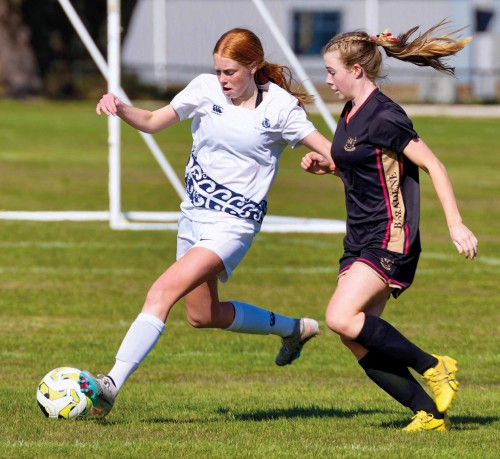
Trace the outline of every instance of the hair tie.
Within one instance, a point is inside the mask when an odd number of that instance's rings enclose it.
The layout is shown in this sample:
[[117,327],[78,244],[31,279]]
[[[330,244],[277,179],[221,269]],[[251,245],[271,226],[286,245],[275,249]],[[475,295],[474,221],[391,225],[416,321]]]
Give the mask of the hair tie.
[[371,37],[377,44],[381,44],[383,42],[397,42],[398,38],[393,36],[388,30],[389,29],[385,29],[383,33],[375,36],[372,35]]

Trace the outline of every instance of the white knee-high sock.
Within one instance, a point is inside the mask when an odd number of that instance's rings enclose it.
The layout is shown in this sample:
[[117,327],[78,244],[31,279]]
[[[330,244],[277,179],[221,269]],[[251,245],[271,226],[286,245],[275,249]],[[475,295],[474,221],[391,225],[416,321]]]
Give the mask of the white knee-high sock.
[[249,304],[237,301],[229,300],[233,305],[235,312],[235,317],[233,323],[225,330],[234,332],[250,334],[264,334],[262,335],[272,334],[284,337],[291,335],[296,325],[298,319],[292,318],[278,314],[272,312]]
[[129,329],[121,344],[116,356],[115,364],[108,375],[113,379],[118,390],[146,357],[153,348],[163,332],[165,325],[160,319],[153,315],[145,313],[140,313]]

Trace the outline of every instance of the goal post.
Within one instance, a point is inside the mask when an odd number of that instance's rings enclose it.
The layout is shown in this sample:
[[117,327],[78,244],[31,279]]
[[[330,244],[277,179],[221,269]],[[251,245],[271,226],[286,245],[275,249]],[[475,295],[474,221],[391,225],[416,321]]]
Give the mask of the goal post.
[[[108,131],[109,179],[108,183],[109,197],[109,209],[108,218],[111,229],[175,229],[180,212],[168,212],[164,213],[159,223],[154,222],[160,218],[159,212],[123,212],[121,206],[121,123],[118,117],[108,117]],[[58,0],[69,20],[108,84],[108,91],[118,95],[125,103],[133,105],[121,85],[121,45],[121,19],[121,4],[120,0],[107,0],[107,28],[108,62],[106,62],[69,0]],[[143,139],[170,183],[181,200],[185,193],[184,186],[160,148],[152,135],[137,130]],[[148,221],[142,222],[136,222],[132,220],[142,218]]]
[[[108,211],[8,211],[0,212],[0,219],[9,220],[61,221],[108,221],[111,229],[128,230],[176,230],[180,212],[123,211],[121,204],[121,120],[117,117],[109,116],[108,121],[108,161],[109,173],[108,177],[109,207]],[[121,86],[121,41],[120,0],[107,0],[107,27],[108,61],[105,60],[69,0],[57,0],[108,84],[108,91],[117,94],[125,103],[133,105]],[[345,233],[345,222],[339,220],[278,216],[266,215],[261,231],[268,232]],[[262,0],[252,0],[257,9],[272,32],[279,45],[287,57],[291,65],[310,93],[315,96],[315,104],[333,133],[335,129],[335,122],[295,55],[282,35]],[[142,137],[168,180],[181,200],[185,197],[185,188],[152,135],[137,131]]]

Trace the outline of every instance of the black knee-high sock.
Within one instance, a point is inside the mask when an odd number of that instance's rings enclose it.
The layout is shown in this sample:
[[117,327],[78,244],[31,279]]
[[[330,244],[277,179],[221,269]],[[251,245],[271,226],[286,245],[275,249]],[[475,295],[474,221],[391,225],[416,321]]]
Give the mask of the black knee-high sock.
[[434,415],[436,418],[440,419],[444,416],[437,409],[435,403],[420,384],[417,382],[408,369],[398,362],[393,359],[375,351],[369,351],[358,363],[364,370],[370,379],[393,398],[404,406],[409,408],[414,412],[423,410]]
[[422,374],[428,369],[438,364],[437,358],[425,352],[411,342],[406,338],[396,329],[388,323],[379,317],[371,315],[365,314],[365,322],[359,335],[354,341],[360,344],[368,350],[378,352],[388,356],[405,366],[412,368],[420,374]]

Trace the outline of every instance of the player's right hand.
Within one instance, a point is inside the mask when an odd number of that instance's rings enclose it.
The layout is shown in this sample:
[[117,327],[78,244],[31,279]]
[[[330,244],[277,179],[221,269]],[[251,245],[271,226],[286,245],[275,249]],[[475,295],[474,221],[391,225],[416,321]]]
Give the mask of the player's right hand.
[[107,115],[112,115],[116,116],[118,109],[122,103],[115,95],[111,93],[106,93],[108,94],[103,95],[98,103],[96,107],[96,112],[99,116],[103,113]]

